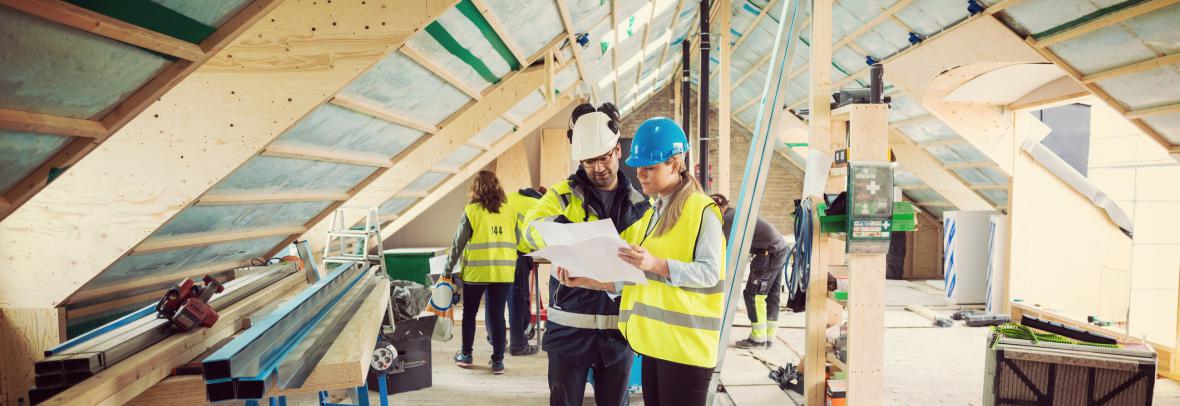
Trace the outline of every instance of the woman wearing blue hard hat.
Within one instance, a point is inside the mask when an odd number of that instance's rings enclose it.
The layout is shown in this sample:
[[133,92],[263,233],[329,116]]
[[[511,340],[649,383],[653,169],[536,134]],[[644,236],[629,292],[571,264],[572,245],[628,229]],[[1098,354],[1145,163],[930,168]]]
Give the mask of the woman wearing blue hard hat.
[[725,246],[721,213],[712,199],[704,194],[685,163],[684,155],[690,149],[683,130],[672,119],[659,117],[647,120],[636,131],[626,164],[637,168],[638,178],[644,193],[657,199],[645,235],[640,244],[618,250],[620,258],[645,272],[648,280],[646,284],[625,286],[620,305],[619,328],[634,350],[643,355],[642,376],[644,403],[648,405],[704,405],[708,396],[710,379],[716,363],[724,303],[722,289]]

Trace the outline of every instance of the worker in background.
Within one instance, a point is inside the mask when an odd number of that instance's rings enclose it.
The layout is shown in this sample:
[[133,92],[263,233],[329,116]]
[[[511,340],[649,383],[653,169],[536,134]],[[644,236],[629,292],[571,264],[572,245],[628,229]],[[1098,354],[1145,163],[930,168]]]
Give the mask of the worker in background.
[[488,295],[486,310],[487,329],[491,332],[493,352],[490,363],[492,372],[498,375],[504,373],[505,367],[503,362],[506,333],[504,310],[514,277],[517,255],[517,213],[507,202],[505,194],[494,172],[483,170],[478,173],[471,187],[471,202],[465,206],[444,272],[448,276],[452,276],[454,266],[461,257],[463,262],[460,278],[463,283],[462,349],[453,357],[458,366],[466,368],[471,366],[473,361],[472,352],[476,326],[476,319],[481,299],[486,291]]
[[[524,255],[528,248],[522,236],[518,234],[517,255],[514,280],[508,299],[509,353],[514,356],[524,356],[536,354],[539,350],[537,346],[529,344],[525,331],[531,320],[529,279],[534,265],[531,257]],[[524,231],[524,217],[539,201],[546,191],[544,187],[536,188],[523,188],[507,195],[507,203],[517,212],[517,231]]]
[[[780,288],[786,263],[788,259],[790,244],[772,224],[759,217],[755,226],[750,249],[751,258],[750,269],[743,295],[751,327],[750,336],[735,343],[736,347],[745,349],[754,348],[770,348],[777,329],[780,299]],[[725,236],[730,236],[734,214],[727,198],[721,194],[712,194],[711,197],[723,214],[723,230]]]
[[[550,305],[547,310],[547,324],[542,347],[548,354],[548,375],[551,405],[581,405],[589,371],[593,371],[595,400],[598,406],[625,404],[630,371],[634,355],[618,328],[618,287],[612,284],[597,282],[591,284],[559,285],[559,276],[565,273],[559,268],[550,282]],[[574,223],[609,219],[624,241],[637,244],[642,237],[650,204],[647,198],[635,188],[619,168],[622,152],[618,140],[618,111],[611,103],[596,107],[585,103],[576,107],[570,121],[571,158],[580,165],[573,175],[551,186],[539,203],[526,216],[527,229],[524,237],[530,249],[539,249],[545,244],[532,226],[540,222]]]
[[714,202],[702,192],[697,180],[692,177],[684,159],[689,145],[683,130],[670,118],[658,117],[647,120],[637,129],[626,164],[636,168],[643,192],[657,198],[641,243],[619,249],[618,257],[646,273],[647,284],[625,286],[622,293],[619,327],[633,349],[642,355],[642,386],[645,405],[706,405],[713,369],[716,365],[724,304],[723,291],[725,244],[721,214]]

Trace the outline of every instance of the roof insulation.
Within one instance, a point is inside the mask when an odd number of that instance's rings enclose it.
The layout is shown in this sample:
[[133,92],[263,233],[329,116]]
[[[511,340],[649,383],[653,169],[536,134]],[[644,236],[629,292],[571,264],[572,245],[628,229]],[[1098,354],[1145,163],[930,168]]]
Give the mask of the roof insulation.
[[461,145],[439,162],[438,166],[449,168],[461,168],[481,153],[483,152],[483,150],[466,145]]
[[433,189],[451,174],[427,171],[409,183],[402,191],[406,193],[417,193],[428,192]]
[[207,26],[218,27],[248,4],[252,0],[203,0],[198,2],[189,0],[150,0],[153,2],[175,11]]
[[412,197],[395,197],[388,200],[379,207],[379,216],[385,217],[399,214],[418,200],[418,198]]
[[51,157],[71,140],[71,137],[5,130],[0,129],[0,173],[4,174],[0,179],[0,191],[4,191],[9,189]]
[[491,14],[501,22],[501,26],[506,28],[508,39],[519,47],[524,57],[535,55],[558,36],[564,32],[564,27],[558,9],[554,0],[484,0]]
[[376,168],[366,166],[280,157],[258,156],[248,161],[210,190],[210,193],[226,194],[239,193],[274,193],[286,191],[327,192],[344,193],[374,172]]
[[498,118],[469,139],[470,143],[489,146],[493,144],[504,136],[512,132],[514,128],[512,124],[500,118]]
[[396,114],[433,125],[437,125],[468,103],[471,99],[459,90],[400,52],[396,52],[376,64],[346,87],[341,93],[354,97],[367,100]]
[[496,83],[510,72],[519,67],[519,63],[502,42],[491,30],[486,20],[474,8],[468,0],[460,3],[464,8],[457,7],[450,9],[423,31],[416,34],[410,39],[409,44],[434,62],[438,66],[455,76],[472,88],[481,91]]
[[275,145],[314,147],[318,149],[335,152],[374,153],[390,157],[397,155],[424,135],[422,131],[409,128],[331,104],[325,104],[308,114],[274,141]]
[[535,91],[524,97],[505,113],[505,116],[518,122],[522,122],[536,112],[543,108],[546,103],[544,95],[541,91]]
[[82,290],[107,286],[153,275],[172,273],[194,268],[245,261],[265,255],[283,241],[288,236],[279,236],[187,248],[137,255],[125,256],[113,264],[85,285]]
[[230,232],[272,227],[291,226],[301,226],[326,209],[333,202],[298,202],[257,204],[201,205],[191,206],[181,211],[166,224],[151,234],[150,238],[167,237],[193,233]]

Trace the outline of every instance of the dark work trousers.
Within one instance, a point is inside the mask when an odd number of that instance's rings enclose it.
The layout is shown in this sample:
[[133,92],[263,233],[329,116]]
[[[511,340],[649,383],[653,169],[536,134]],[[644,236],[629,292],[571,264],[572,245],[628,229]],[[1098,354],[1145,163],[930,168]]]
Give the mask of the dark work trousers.
[[709,386],[713,369],[687,365],[659,359],[643,355],[641,373],[642,389],[645,406],[705,406],[709,391]]
[[529,279],[533,265],[532,258],[518,252],[518,258],[516,264],[514,280],[508,300],[508,310],[510,350],[521,350],[529,345],[525,331],[531,319]]
[[462,352],[466,354],[472,354],[476,325],[476,319],[480,303],[486,290],[488,297],[488,302],[485,307],[487,330],[491,332],[493,352],[491,360],[496,361],[502,361],[504,357],[506,330],[504,314],[507,297],[511,289],[511,283],[495,283],[479,284],[463,283]]
[[747,278],[747,282],[743,293],[743,297],[749,318],[752,323],[758,323],[764,320],[757,320],[755,295],[765,295],[766,319],[772,321],[778,321],[781,288],[788,252],[784,251],[779,253],[771,253],[767,255],[756,255],[751,259],[750,273]]
[[550,389],[550,406],[573,406],[582,405],[589,371],[593,371],[595,402],[597,406],[618,406],[626,404],[627,390],[629,383],[629,376],[634,357],[629,356],[614,364],[606,367],[597,364],[585,365],[573,365],[564,363],[550,354],[548,365],[548,377]]

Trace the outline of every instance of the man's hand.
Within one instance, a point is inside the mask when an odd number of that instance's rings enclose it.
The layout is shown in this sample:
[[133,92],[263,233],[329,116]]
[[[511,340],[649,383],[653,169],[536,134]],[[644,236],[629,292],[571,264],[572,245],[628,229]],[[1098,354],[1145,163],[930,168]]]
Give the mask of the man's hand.
[[557,267],[556,274],[558,279],[561,284],[569,287],[590,289],[595,290],[603,290],[605,285],[601,282],[591,278],[585,277],[571,277],[568,270],[561,267]]
[[637,245],[631,245],[628,247],[619,249],[618,254],[620,259],[645,272],[651,272],[665,277],[669,277],[667,261],[652,254],[645,248]]

